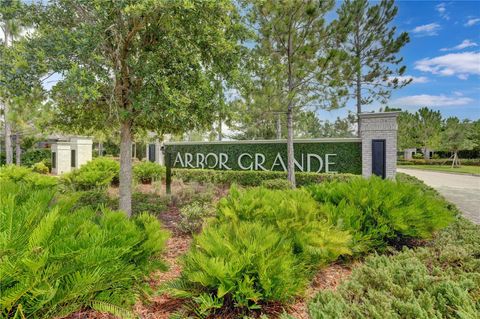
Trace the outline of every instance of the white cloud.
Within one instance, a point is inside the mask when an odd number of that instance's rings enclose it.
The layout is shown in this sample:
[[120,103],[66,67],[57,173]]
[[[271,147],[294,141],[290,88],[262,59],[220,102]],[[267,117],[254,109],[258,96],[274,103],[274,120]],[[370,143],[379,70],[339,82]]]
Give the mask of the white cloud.
[[477,24],[480,23],[480,18],[472,18],[468,19],[466,23],[463,25],[468,27],[473,26]]
[[431,24],[421,25],[416,27],[411,31],[418,36],[433,36],[438,34],[438,32],[441,28],[441,26],[437,23],[429,23]]
[[423,76],[416,77],[414,76],[409,75],[405,75],[403,76],[399,76],[393,77],[395,76],[389,77],[389,81],[391,82],[392,81],[396,78],[400,82],[401,82],[412,79],[412,82],[410,83],[425,83],[429,82],[429,79],[427,77]]
[[447,20],[451,19],[450,18],[447,12],[446,7],[446,3],[441,3],[436,6],[436,10],[443,19]]
[[453,106],[461,106],[466,105],[474,101],[473,99],[466,97],[457,96],[435,95],[422,94],[418,95],[407,96],[393,100],[390,104],[397,107],[410,107],[417,106],[415,107],[425,106],[430,107]]
[[443,48],[439,51],[447,51],[460,50],[471,47],[475,47],[479,45],[475,42],[473,42],[468,39],[465,40],[463,40],[462,43],[458,44],[458,45],[451,48]]
[[453,53],[433,58],[426,58],[415,62],[415,69],[425,72],[427,72],[444,76],[456,76],[461,79],[467,79],[469,75],[480,75],[480,52],[464,52],[462,53]]

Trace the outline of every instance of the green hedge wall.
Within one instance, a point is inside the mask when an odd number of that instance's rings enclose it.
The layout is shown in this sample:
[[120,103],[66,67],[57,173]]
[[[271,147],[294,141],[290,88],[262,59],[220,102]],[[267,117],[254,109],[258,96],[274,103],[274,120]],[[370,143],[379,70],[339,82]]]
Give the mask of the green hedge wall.
[[[413,159],[411,160],[397,160],[397,164],[400,165],[447,165],[445,166],[451,165],[452,161],[451,160],[443,159],[431,159],[427,160],[423,159]],[[461,165],[472,166],[480,166],[480,159],[460,159],[460,161]]]
[[[226,185],[235,184],[243,186],[258,186],[262,185],[262,182],[267,180],[286,179],[287,177],[287,172],[271,171],[232,171],[222,170],[200,169],[179,169],[177,168],[172,170],[172,173],[175,178],[183,180],[185,182],[191,182],[193,181],[203,183],[225,184]],[[296,172],[296,182],[298,186],[302,186],[335,180],[340,181],[347,181],[358,177],[357,175],[349,174],[334,174],[316,173]]]
[[[187,144],[167,144],[166,149],[167,157],[170,156],[170,166],[173,168],[185,168],[185,153],[192,154],[191,168],[202,168],[197,163],[197,154],[201,154],[206,155],[212,153],[218,156],[222,152],[225,161],[225,165],[232,170],[242,170],[238,163],[239,156],[244,153],[250,154],[252,158],[247,156],[243,157],[242,162],[244,166],[248,166],[251,162],[255,162],[255,154],[262,154],[266,157],[263,165],[267,170],[282,171],[284,170],[279,160],[275,161],[277,154],[280,154],[284,165],[287,166],[287,148],[285,142],[259,143],[253,143],[249,144],[239,143]],[[330,171],[341,173],[361,174],[362,169],[361,148],[361,142],[357,141],[351,142],[296,142],[294,148],[296,161],[304,165],[304,171],[307,171],[307,154],[314,154],[320,156],[323,161],[323,166],[320,172],[326,172],[326,154],[336,154],[336,156],[330,156],[329,163],[335,163],[330,165]],[[215,163],[215,156],[209,156],[205,162],[208,164],[208,168],[221,169],[226,170],[225,166],[221,167],[212,167]],[[320,165],[317,159],[311,157],[311,163],[310,172],[316,172]],[[177,160],[178,153],[180,153],[182,159],[183,165]],[[225,160],[225,156],[228,156],[228,160]],[[260,163],[263,159],[259,158]],[[298,166],[295,170],[299,171]]]

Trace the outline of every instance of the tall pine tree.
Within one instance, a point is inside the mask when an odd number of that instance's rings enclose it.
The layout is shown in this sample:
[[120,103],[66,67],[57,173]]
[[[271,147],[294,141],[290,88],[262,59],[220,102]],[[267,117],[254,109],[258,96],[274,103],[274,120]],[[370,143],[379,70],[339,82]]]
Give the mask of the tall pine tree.
[[286,114],[287,120],[287,132],[288,178],[293,187],[295,186],[293,137],[294,139],[294,113],[307,106],[315,107],[334,108],[339,106],[347,92],[341,89],[348,72],[346,54],[337,48],[345,33],[346,29],[328,24],[325,20],[326,13],[333,9],[334,1],[307,1],[303,0],[281,1],[249,1],[245,7],[249,10],[249,21],[257,31],[257,44],[255,48],[255,53],[260,60],[259,67],[262,72],[275,77],[272,83],[279,84],[278,96],[283,110]]
[[[356,70],[351,79],[351,88],[356,101],[357,114],[362,113],[362,106],[369,104],[376,100],[383,102],[387,101],[393,89],[401,88],[411,82],[411,79],[406,79],[402,77],[406,69],[402,64],[403,58],[397,56],[402,47],[410,41],[406,31],[396,36],[396,27],[390,25],[397,13],[398,9],[394,4],[394,0],[383,0],[377,4],[373,5],[367,0],[345,0],[338,10],[338,19],[335,23],[342,27],[348,26],[350,32],[347,40],[343,46],[354,62]],[[358,125],[358,133],[360,133],[360,125]]]

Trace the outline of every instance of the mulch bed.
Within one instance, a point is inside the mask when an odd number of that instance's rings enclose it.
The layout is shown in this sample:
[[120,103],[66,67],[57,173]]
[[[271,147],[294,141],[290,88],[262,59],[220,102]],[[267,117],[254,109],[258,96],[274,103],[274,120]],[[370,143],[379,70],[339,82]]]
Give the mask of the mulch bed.
[[[166,272],[156,272],[150,276],[149,285],[154,289],[158,288],[163,284],[172,280],[180,276],[181,270],[179,259],[188,249],[192,240],[191,236],[183,234],[180,232],[177,226],[180,219],[180,212],[178,207],[172,205],[158,216],[163,226],[171,232],[171,236],[167,241],[163,257],[164,261],[169,267]],[[325,289],[335,289],[345,279],[351,274],[352,268],[357,267],[357,262],[349,265],[336,264],[330,265],[318,272],[312,281],[304,296],[298,299],[291,305],[286,308],[287,312],[294,317],[298,319],[309,319],[307,306],[309,301],[318,292]],[[165,294],[153,296],[145,302],[139,301],[134,307],[134,311],[140,318],[147,319],[167,319],[184,305],[185,300],[173,298]],[[116,317],[112,315],[88,309],[73,313],[64,319],[115,319]],[[269,318],[278,318],[284,311],[284,306],[275,303],[262,306],[263,312],[267,314]],[[223,312],[218,314],[211,318],[233,319],[238,318],[239,313],[232,312],[230,307]],[[222,188],[217,190],[216,199],[223,197],[228,192],[228,188]],[[152,185],[142,185],[138,188],[142,192],[153,192]],[[114,189],[109,191],[111,195],[117,195],[118,190]],[[253,313],[254,318],[257,314]]]

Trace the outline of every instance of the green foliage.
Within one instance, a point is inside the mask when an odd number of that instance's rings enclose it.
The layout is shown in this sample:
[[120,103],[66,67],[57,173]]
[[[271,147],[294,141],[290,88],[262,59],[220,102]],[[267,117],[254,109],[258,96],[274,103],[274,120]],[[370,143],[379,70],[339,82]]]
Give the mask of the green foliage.
[[322,215],[317,202],[304,190],[271,190],[264,188],[255,188],[242,191],[233,186],[228,196],[219,201],[218,208],[219,223],[244,221],[259,222],[273,227],[289,241],[293,244],[293,252],[309,267],[316,267],[320,264],[324,264],[335,260],[341,255],[350,254],[349,244],[351,236],[346,232],[340,231],[330,226]]
[[453,213],[448,209],[443,200],[415,185],[381,179],[376,177],[368,179],[359,178],[353,179],[348,183],[334,182],[313,185],[308,188],[312,195],[321,205],[321,210],[332,224],[352,233],[354,240],[354,251],[359,253],[385,247],[389,242],[404,238],[429,238],[434,232],[447,226],[453,220]]
[[42,162],[49,168],[51,168],[51,151],[48,149],[34,149],[30,150],[25,151],[27,152],[22,153],[22,156],[21,161],[23,166],[32,167],[37,163]]
[[4,182],[11,181],[26,184],[31,187],[40,188],[53,188],[58,184],[57,178],[50,176],[46,176],[32,171],[32,169],[24,167],[12,165],[8,165],[6,166],[0,167],[0,182]]
[[152,181],[161,179],[165,172],[165,168],[159,164],[147,161],[143,161],[134,165],[133,170],[134,175],[137,180],[145,184],[150,184]]
[[93,209],[97,209],[103,207],[113,209],[117,207],[116,201],[110,197],[105,189],[100,189],[95,189],[83,191],[80,191],[72,193],[67,193],[66,196],[71,196],[75,198],[75,205],[73,206],[73,210],[85,207],[89,207]]
[[61,183],[64,188],[76,191],[90,190],[97,188],[106,188],[112,183],[118,183],[118,179],[120,167],[118,162],[113,159],[105,157],[98,157],[67,174],[61,175]]
[[171,198],[163,196],[154,193],[150,193],[134,192],[132,198],[132,214],[137,215],[146,212],[156,216],[167,209],[168,204]]
[[258,309],[261,303],[269,301],[288,301],[301,292],[308,281],[301,264],[292,251],[290,243],[274,228],[258,222],[241,221],[237,223],[218,223],[204,229],[202,233],[195,238],[191,249],[184,258],[182,276],[179,282],[170,285],[169,292],[174,295],[185,297],[193,297],[198,309],[202,309],[203,315],[210,313],[214,314],[216,309],[224,304],[229,300],[238,308],[245,309]]
[[338,20],[333,23],[338,28],[346,27],[348,33],[347,40],[339,44],[348,53],[351,63],[355,65],[356,72],[352,72],[349,83],[356,98],[357,111],[361,112],[362,105],[371,104],[375,99],[385,103],[389,98],[393,89],[400,88],[410,83],[412,79],[402,79],[407,66],[402,66],[403,59],[399,54],[400,50],[409,42],[409,37],[407,32],[398,33],[392,24],[397,14],[398,10],[393,0],[386,0],[374,3],[364,0],[345,0],[337,11]]
[[288,180],[284,179],[272,179],[270,180],[265,180],[261,182],[261,186],[268,189],[275,189],[279,190],[284,189],[289,189],[291,188],[291,184]]
[[[423,159],[418,159],[414,157],[416,159],[410,160],[404,160],[396,162],[400,165],[439,165],[446,164],[446,159],[431,159],[427,160]],[[480,166],[480,159],[462,159],[461,162],[462,165],[471,166]],[[420,153],[420,157],[423,158],[423,155],[422,157]]]
[[141,290],[145,278],[152,271],[165,268],[160,256],[164,246],[167,234],[154,216],[145,213],[129,220],[123,213],[103,209],[99,212],[88,207],[72,211],[73,201],[63,198],[59,202],[54,199],[55,190],[49,189],[40,189],[25,183],[2,180],[0,191],[0,288],[2,292],[0,299],[0,313],[2,317],[8,317],[21,310],[26,318],[48,318],[65,316],[84,307],[90,307],[114,312],[118,315],[124,314],[128,317],[129,310]]
[[369,256],[363,265],[354,270],[350,278],[334,291],[327,290],[319,293],[309,305],[310,318],[314,319],[411,318],[425,319],[436,318],[477,318],[480,311],[479,297],[480,293],[480,261],[478,257],[480,253],[480,227],[465,220],[460,219],[438,235],[430,246],[413,250],[405,250],[393,256]]
[[[233,170],[241,170],[237,160],[241,154],[248,153],[251,157],[243,157],[243,166],[248,166],[252,163],[256,153],[264,154],[265,158],[265,162],[261,165],[269,170],[271,168],[276,171],[280,171],[285,170],[279,160],[276,160],[278,153],[282,158],[284,165],[287,165],[287,150],[285,142],[280,142],[247,144],[233,143],[211,144],[204,143],[194,144],[174,144],[166,145],[166,152],[170,159],[172,168],[183,168],[180,162],[176,160],[178,152],[184,158],[186,153],[192,154],[193,158],[191,165],[199,169],[203,167],[197,167],[197,154],[201,154],[206,155],[213,152],[218,157],[220,153],[228,154],[228,161],[224,164]],[[303,170],[307,171],[307,154],[337,154],[336,158],[331,156],[330,161],[336,164],[330,164],[329,170],[341,173],[361,174],[361,142],[355,142],[315,143],[309,143],[295,142],[295,157],[299,165],[303,166]],[[315,159],[311,159],[310,172],[317,171],[320,167],[319,161]],[[203,168],[213,168],[215,161],[213,156],[210,156],[204,161],[207,165]],[[321,172],[326,172],[326,163],[322,163]],[[325,157],[323,156],[322,162],[325,162]],[[296,171],[301,173],[297,166]]]
[[49,173],[49,169],[42,160],[41,162],[36,163],[33,165],[32,166],[32,171],[38,173],[43,174],[47,174]]
[[177,227],[184,233],[191,234],[195,234],[201,230],[206,218],[214,216],[214,210],[211,204],[199,202],[193,202],[180,208],[180,215],[181,217]]
[[191,203],[196,203],[204,205],[210,205],[214,199],[217,190],[213,184],[208,182],[204,183],[199,183],[195,181],[185,184],[181,181],[177,181],[178,187],[172,196],[172,203],[179,207],[187,205]]
[[[210,183],[222,185],[226,185],[235,184],[243,186],[260,186],[263,181],[277,179],[287,179],[287,172],[269,171],[236,171],[218,170],[196,169],[172,169],[173,176],[186,182],[194,181],[202,183]],[[325,182],[335,180],[344,181],[348,181],[357,176],[350,174],[335,174],[307,173],[297,172],[296,175],[297,185],[300,186]]]

